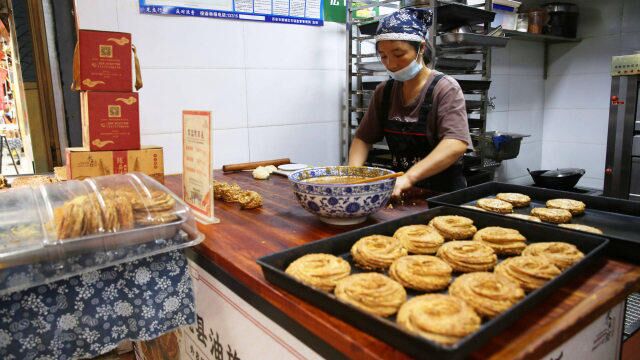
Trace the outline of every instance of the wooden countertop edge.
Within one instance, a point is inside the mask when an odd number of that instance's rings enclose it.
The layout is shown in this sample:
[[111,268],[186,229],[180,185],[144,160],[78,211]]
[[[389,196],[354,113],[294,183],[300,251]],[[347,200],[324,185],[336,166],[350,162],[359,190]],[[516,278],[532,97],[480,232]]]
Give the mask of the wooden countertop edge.
[[[626,299],[627,296],[633,292],[640,290],[640,267],[622,275],[625,285],[621,288],[604,288],[602,292],[597,295],[591,295],[567,312],[563,318],[549,323],[537,329],[533,330],[531,336],[516,342],[510,343],[508,347],[501,351],[492,355],[489,359],[540,359],[574,336],[580,331],[597,319],[607,311]],[[570,325],[563,325],[564,331],[554,331],[559,320]],[[585,316],[576,315],[585,312],[585,308],[594,308]],[[531,337],[536,339],[531,341]]]

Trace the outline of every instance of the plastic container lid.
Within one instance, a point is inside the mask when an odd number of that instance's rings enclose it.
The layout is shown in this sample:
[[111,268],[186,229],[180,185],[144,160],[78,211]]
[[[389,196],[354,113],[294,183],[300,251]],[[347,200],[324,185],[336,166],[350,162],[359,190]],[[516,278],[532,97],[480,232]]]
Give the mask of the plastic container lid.
[[[196,244],[204,238],[197,230],[193,214],[185,203],[168,189],[147,175],[135,173],[86,179],[81,181],[75,180],[0,191],[0,270],[43,262],[50,262],[88,254],[104,253],[107,260],[99,262],[101,267],[110,265],[110,258],[125,261]],[[123,249],[132,250],[129,255]]]

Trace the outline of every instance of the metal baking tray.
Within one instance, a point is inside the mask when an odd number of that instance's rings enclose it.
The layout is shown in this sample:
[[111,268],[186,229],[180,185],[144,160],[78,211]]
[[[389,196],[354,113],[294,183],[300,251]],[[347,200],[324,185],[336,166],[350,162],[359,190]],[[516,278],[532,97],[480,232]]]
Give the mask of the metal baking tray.
[[98,251],[110,251],[129,246],[172,239],[182,228],[192,240],[198,237],[198,230],[190,228],[185,217],[181,216],[179,220],[170,223],[137,228],[121,231],[100,233],[78,238],[61,240],[50,243],[40,243],[0,253],[0,269],[36,263],[43,261],[55,261],[70,256]]
[[479,8],[457,3],[448,3],[437,6],[437,17],[439,25],[438,30],[441,31],[447,31],[465,25],[474,25],[481,24],[486,22],[490,23],[494,20],[496,13]]
[[[560,228],[554,228],[507,217],[500,217],[462,208],[448,207],[440,207],[409,216],[347,232],[333,237],[292,248],[260,258],[257,262],[261,265],[265,278],[270,282],[314,305],[416,358],[434,358],[461,359],[480,347],[549,295],[557,290],[570,279],[581,273],[599,257],[608,242],[605,238],[584,233],[578,233]],[[583,259],[541,288],[531,293],[504,313],[488,321],[484,322],[479,330],[452,346],[442,345],[405,331],[396,325],[395,317],[385,318],[371,315],[338,300],[332,295],[312,288],[287,275],[284,271],[293,260],[310,253],[327,253],[343,257],[352,264],[352,273],[360,272],[353,264],[349,251],[353,244],[362,237],[374,234],[379,234],[391,236],[398,227],[414,224],[425,224],[434,217],[442,215],[459,215],[472,218],[479,229],[488,226],[501,226],[517,229],[527,238],[529,243],[556,240],[574,244],[586,255]],[[407,296],[411,297],[421,293],[407,289]]]
[[443,58],[441,57],[436,59],[436,68],[440,70],[458,70],[469,71],[474,70],[477,66],[480,60],[469,59],[459,58]]
[[443,48],[454,47],[458,48],[477,47],[505,47],[510,39],[506,37],[501,37],[484,35],[472,33],[446,33],[448,34],[443,34],[436,37],[436,45]]
[[488,90],[491,84],[491,80],[457,80],[463,92],[476,91],[483,91]]
[[[557,198],[567,198],[581,201],[586,204],[585,214],[580,216],[574,216],[571,222],[597,227],[602,230],[605,236],[611,240],[606,252],[607,255],[640,264],[640,202],[597,196],[592,196],[542,188],[495,182],[490,182],[434,197],[428,199],[429,204],[434,206],[445,205],[451,205],[455,206],[475,204],[476,200],[487,197],[492,197],[501,192],[515,192],[522,193],[531,197],[532,203],[529,207],[513,209],[515,213],[528,214],[533,207],[544,207],[547,200]],[[545,226],[557,228],[557,224],[545,224]],[[516,219],[520,221],[529,221]]]

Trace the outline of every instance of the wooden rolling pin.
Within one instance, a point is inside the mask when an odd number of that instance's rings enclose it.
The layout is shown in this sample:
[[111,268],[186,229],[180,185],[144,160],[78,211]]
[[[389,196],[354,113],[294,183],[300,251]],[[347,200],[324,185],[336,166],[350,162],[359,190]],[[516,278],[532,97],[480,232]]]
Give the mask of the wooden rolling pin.
[[246,170],[251,170],[256,168],[259,166],[265,166],[272,165],[277,166],[285,164],[290,164],[291,162],[289,158],[285,158],[281,159],[269,160],[261,161],[244,163],[225,165],[223,165],[222,170],[225,172],[239,171]]

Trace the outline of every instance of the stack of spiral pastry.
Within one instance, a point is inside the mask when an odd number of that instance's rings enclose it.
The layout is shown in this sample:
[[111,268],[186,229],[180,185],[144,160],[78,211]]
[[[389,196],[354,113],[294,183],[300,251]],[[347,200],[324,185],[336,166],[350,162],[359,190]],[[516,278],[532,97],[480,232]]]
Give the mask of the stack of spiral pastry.
[[476,241],[453,241],[444,244],[438,251],[437,255],[451,266],[455,272],[465,272],[489,271],[497,264],[497,257],[493,249],[486,245]]
[[445,216],[438,216],[433,218],[429,223],[429,225],[437,229],[440,234],[447,240],[461,240],[470,239],[478,229],[473,224],[473,220],[465,217],[453,215],[447,215]]
[[571,244],[560,242],[541,242],[539,243],[535,243],[528,246],[523,250],[522,255],[535,256],[542,256],[544,257],[561,270],[564,270],[580,260],[584,257],[584,254]]
[[397,323],[403,328],[409,331],[441,344],[447,345],[451,345],[456,343],[463,338],[479,329],[481,324],[481,319],[469,305],[460,299],[448,295],[440,294],[425,294],[427,295],[416,296],[405,303],[400,309],[397,316]]
[[395,314],[399,308],[406,300],[406,292],[402,285],[386,276],[378,273],[361,273],[349,276],[339,281],[335,289],[335,295],[339,300],[352,305],[372,314],[386,317]]
[[487,227],[480,230],[474,235],[473,239],[491,247],[498,255],[519,255],[526,246],[526,239],[518,230],[499,227]]
[[519,284],[525,291],[529,292],[537,289],[541,287],[547,282],[559,275],[561,271],[543,256],[519,256],[506,259],[497,265],[494,272],[507,278]]
[[476,272],[474,273],[464,274],[457,278],[449,288],[449,294],[465,301],[481,316],[491,318],[496,316],[505,311],[525,296],[524,292],[517,283],[513,282],[507,278],[493,273],[485,272]]
[[351,266],[346,260],[329,254],[316,253],[303,256],[292,262],[287,268],[285,272],[291,276],[310,286],[314,287],[326,292],[333,291],[338,281],[347,277],[351,271]]
[[435,254],[440,246],[444,243],[444,238],[434,227],[426,225],[410,225],[401,227],[394,233],[393,237],[399,240],[404,248],[408,250],[409,253],[416,254]]
[[361,238],[351,247],[351,254],[358,267],[368,270],[387,269],[397,259],[408,254],[406,250],[398,239],[391,237],[380,235],[372,235]]
[[436,291],[446,289],[451,279],[452,267],[442,260],[434,256],[424,255],[411,255],[399,258],[392,264],[389,271],[389,275],[395,280],[405,287],[421,291]]

